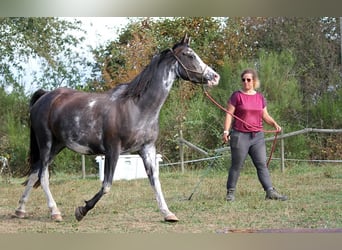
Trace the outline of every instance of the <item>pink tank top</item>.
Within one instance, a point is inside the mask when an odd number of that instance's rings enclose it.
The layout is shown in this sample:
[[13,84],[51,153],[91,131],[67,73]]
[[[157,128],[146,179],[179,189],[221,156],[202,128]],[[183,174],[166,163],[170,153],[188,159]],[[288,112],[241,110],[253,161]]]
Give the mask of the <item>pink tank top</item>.
[[234,115],[235,115],[252,126],[249,126],[238,119],[234,119],[232,129],[242,132],[257,132],[262,131],[263,127],[263,122],[262,118],[263,110],[267,104],[266,100],[262,94],[258,92],[253,95],[249,95],[245,94],[240,91],[235,91],[231,96],[228,102],[235,107]]

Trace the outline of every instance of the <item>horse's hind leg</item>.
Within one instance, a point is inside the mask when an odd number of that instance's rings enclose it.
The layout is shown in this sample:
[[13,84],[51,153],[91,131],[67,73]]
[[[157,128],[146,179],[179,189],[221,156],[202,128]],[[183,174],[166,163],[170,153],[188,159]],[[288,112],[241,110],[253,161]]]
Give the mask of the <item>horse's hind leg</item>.
[[156,160],[156,151],[154,145],[143,148],[143,149],[140,153],[141,156],[143,160],[148,177],[151,185],[155,193],[156,198],[159,208],[161,212],[164,216],[164,220],[170,222],[177,222],[178,220],[174,213],[171,212],[168,207],[164,198],[159,177],[159,165],[157,165]]
[[44,190],[46,197],[48,206],[51,213],[51,219],[54,221],[59,222],[63,220],[61,214],[53,197],[49,187],[49,175],[48,168],[46,167],[44,168],[43,168],[41,176],[41,185],[43,190]]
[[[60,151],[60,147],[59,150],[55,150],[51,153],[47,153],[41,154],[48,160],[40,160],[34,164],[33,169],[35,169],[29,176],[28,180],[27,180],[25,189],[19,201],[19,205],[15,212],[16,217],[20,218],[24,218],[26,213],[25,209],[25,205],[28,200],[33,187],[34,187],[39,180],[46,197],[48,206],[50,210],[52,220],[57,222],[62,221],[62,217],[60,212],[52,195],[49,186],[49,179],[48,166],[51,161],[56,154]],[[45,152],[47,151],[42,151]]]
[[[52,220],[57,222],[62,221],[62,217],[61,214],[53,197],[49,187],[49,174],[48,167],[52,161],[55,156],[65,147],[56,143],[52,143],[51,148],[47,147],[46,149],[41,150],[42,165],[42,169],[40,179],[41,185],[44,192],[47,200],[47,204],[51,214],[51,218]],[[50,145],[48,142],[47,145]]]
[[[42,172],[41,179],[40,177],[41,184],[46,196],[49,209],[50,209],[52,221],[53,220],[57,222],[62,221],[62,217],[60,212],[53,198],[49,188],[49,180],[48,171],[46,167]],[[38,171],[30,174],[26,186],[22,195],[19,201],[19,205],[17,209],[15,211],[15,216],[19,218],[25,218],[26,214],[26,204],[29,198],[29,196],[34,186],[39,179],[38,175]]]
[[15,216],[19,218],[24,218],[26,215],[26,206],[25,206],[28,200],[33,187],[38,180],[38,171],[34,171],[36,172],[31,173],[26,184],[26,186],[22,195],[19,201],[19,205],[15,211]]

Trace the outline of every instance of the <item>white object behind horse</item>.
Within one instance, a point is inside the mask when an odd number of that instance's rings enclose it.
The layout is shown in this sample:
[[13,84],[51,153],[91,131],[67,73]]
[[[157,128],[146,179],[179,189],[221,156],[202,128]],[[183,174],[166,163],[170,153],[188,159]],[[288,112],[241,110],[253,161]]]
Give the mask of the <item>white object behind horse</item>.
[[[118,180],[131,180],[135,179],[148,178],[144,166],[142,159],[138,154],[127,154],[125,155],[120,155],[116,166],[115,171],[113,178],[113,181]],[[97,156],[95,159],[98,164],[99,170],[99,177],[100,181],[104,181],[104,167],[105,157],[103,156]],[[156,163],[159,167],[159,162],[163,161],[162,160],[162,155],[157,153],[156,158]]]

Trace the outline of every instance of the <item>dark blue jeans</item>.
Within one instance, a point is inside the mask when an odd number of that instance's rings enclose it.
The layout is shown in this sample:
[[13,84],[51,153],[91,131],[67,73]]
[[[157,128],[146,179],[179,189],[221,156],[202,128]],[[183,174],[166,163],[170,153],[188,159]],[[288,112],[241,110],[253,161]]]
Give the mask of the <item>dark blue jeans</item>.
[[235,189],[239,178],[241,169],[243,168],[244,162],[248,154],[250,156],[257,171],[257,175],[260,182],[262,186],[265,191],[272,188],[272,184],[268,168],[267,169],[266,148],[263,132],[245,133],[243,132],[233,131],[230,136],[231,158],[231,166],[229,170],[228,178],[227,183],[227,189]]

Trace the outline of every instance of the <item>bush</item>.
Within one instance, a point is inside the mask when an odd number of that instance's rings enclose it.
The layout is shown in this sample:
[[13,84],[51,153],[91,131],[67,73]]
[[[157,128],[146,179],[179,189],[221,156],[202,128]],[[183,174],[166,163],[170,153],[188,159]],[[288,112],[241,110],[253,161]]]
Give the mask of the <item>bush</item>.
[[1,139],[0,144],[0,155],[4,156],[9,159],[9,163],[11,170],[14,175],[20,175],[24,170],[27,166],[26,161],[28,149],[28,108],[27,106],[28,100],[23,93],[17,92],[7,94],[3,88],[0,88],[0,112],[2,116],[0,123],[0,135]]

